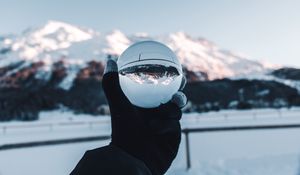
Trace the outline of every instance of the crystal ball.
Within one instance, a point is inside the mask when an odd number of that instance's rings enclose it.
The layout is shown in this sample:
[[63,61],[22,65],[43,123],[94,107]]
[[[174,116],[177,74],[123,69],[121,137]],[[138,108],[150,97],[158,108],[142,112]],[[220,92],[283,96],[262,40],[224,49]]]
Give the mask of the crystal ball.
[[134,44],[127,48],[119,57],[117,62],[119,73],[119,78],[121,89],[132,104],[144,108],[152,108],[157,107],[161,104],[167,103],[179,89],[181,84],[183,74],[182,71],[182,66],[173,51],[164,44],[154,41],[142,41]]

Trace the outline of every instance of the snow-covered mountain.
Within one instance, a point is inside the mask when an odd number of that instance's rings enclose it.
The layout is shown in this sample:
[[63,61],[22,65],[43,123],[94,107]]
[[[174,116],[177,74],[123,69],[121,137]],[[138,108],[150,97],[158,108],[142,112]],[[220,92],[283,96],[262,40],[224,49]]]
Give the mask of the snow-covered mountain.
[[[117,57],[130,45],[135,42],[145,40],[156,40],[166,44],[175,52],[183,66],[188,82],[184,91],[189,99],[190,103],[185,111],[196,112],[233,108],[242,109],[246,108],[300,106],[300,69],[275,69],[279,66],[258,61],[234,52],[222,49],[215,44],[205,39],[192,37],[183,32],[171,33],[166,35],[152,36],[145,33],[139,33],[127,35],[118,30],[107,33],[101,33],[94,30],[55,21],[50,21],[42,27],[28,29],[19,35],[12,35],[0,36],[0,121],[17,119],[18,120],[33,120],[38,118],[39,111],[67,108],[77,113],[87,113],[96,115],[107,114],[108,109],[101,83],[105,60],[109,56]],[[213,80],[211,81],[200,81],[202,80]]]
[[43,62],[44,64],[40,71],[50,71],[54,63],[63,59],[65,64],[72,68],[72,73],[74,76],[74,71],[79,70],[73,67],[84,67],[90,60],[102,61],[109,55],[119,55],[131,44],[137,41],[153,39],[165,43],[175,52],[183,65],[186,69],[195,73],[206,73],[209,80],[239,75],[261,72],[274,67],[274,66],[257,61],[245,56],[226,50],[221,49],[213,43],[203,38],[194,38],[182,32],[173,33],[162,36],[150,36],[145,33],[138,33],[131,35],[126,35],[119,30],[115,30],[109,33],[101,33],[91,29],[79,27],[56,21],[50,21],[41,27],[30,29],[20,35],[3,37],[0,41],[0,67],[8,66],[16,62],[23,61],[28,62],[22,66],[26,66],[29,63],[36,62]]

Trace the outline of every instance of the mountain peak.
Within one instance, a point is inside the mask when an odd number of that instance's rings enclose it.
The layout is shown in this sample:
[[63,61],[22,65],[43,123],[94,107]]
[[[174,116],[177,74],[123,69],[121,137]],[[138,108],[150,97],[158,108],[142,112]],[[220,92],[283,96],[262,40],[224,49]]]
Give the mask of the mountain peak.
[[91,39],[94,32],[90,29],[83,29],[79,27],[69,24],[63,22],[50,20],[42,27],[32,33],[32,36],[35,37],[46,37],[50,35],[56,34],[56,36],[58,40],[62,40],[66,37],[69,41],[79,42],[80,41]]
[[179,32],[175,32],[169,35],[172,35],[170,36],[176,37],[185,38],[186,39],[191,37],[183,31],[177,31]]
[[41,28],[58,28],[63,27],[67,28],[70,27],[72,28],[76,26],[60,21],[52,20],[50,20]]
[[114,30],[108,34],[105,38],[107,44],[106,48],[103,49],[104,54],[119,55],[131,44],[131,42],[126,35],[119,30]]
[[22,59],[31,60],[35,60],[44,59],[41,57],[45,57],[45,54],[59,50],[65,49],[70,47],[73,43],[85,41],[93,38],[97,33],[90,29],[85,29],[69,24],[63,22],[55,21],[48,21],[46,24],[36,29],[28,31],[28,32],[20,37],[16,38],[14,42],[12,43],[11,47],[13,51],[17,52],[18,57]]

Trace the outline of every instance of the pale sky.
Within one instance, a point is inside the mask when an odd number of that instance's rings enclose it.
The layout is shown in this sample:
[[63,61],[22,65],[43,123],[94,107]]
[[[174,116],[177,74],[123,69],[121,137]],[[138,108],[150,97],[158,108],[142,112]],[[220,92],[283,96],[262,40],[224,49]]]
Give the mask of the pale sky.
[[8,0],[1,2],[0,9],[0,35],[12,33],[19,34],[28,27],[35,27],[43,25],[49,20],[56,20],[74,24],[80,26],[89,27],[101,32],[108,32],[114,29],[119,29],[128,34],[139,32],[146,32],[152,35],[166,34],[172,32],[183,31],[194,37],[202,37],[214,42],[222,48],[243,53],[255,59],[262,59],[274,63],[300,67],[300,0],[185,0],[79,0]]

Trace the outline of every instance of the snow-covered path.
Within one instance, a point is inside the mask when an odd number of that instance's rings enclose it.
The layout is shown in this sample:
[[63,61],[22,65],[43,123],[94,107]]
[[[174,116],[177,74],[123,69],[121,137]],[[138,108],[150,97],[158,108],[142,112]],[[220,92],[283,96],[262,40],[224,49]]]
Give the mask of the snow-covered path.
[[[184,137],[177,157],[168,173],[170,175],[297,175],[300,171],[300,128],[298,129],[262,130],[240,131],[234,131],[203,133],[194,133],[190,134],[192,169],[186,172],[186,166]],[[0,151],[0,175],[15,175],[24,174],[63,175],[68,174],[78,161],[86,150],[95,148],[106,144],[110,141],[95,141],[93,142],[35,147]],[[0,145],[6,143],[16,143],[23,142],[27,140],[35,141],[48,139],[46,140],[61,138],[72,138],[80,136],[88,136],[105,135],[110,133],[109,118],[102,117],[78,116],[73,116],[66,112],[62,117],[56,118],[58,114],[62,115],[60,112],[44,113],[40,121],[27,123],[13,122],[0,124],[0,128],[7,127],[5,133],[0,133]],[[289,110],[284,109],[280,111],[268,109],[266,110],[234,111],[225,111],[200,114],[192,114],[184,115],[182,122],[182,127],[185,128],[219,126],[232,126],[278,124],[291,124],[300,123],[300,114],[299,109]],[[27,126],[35,124],[42,127],[13,127],[9,129],[10,126]]]

